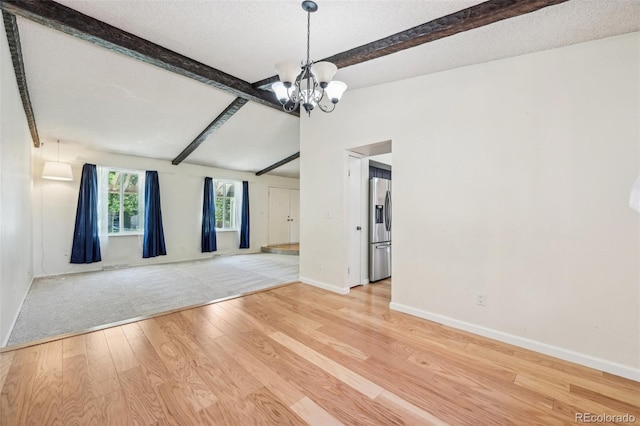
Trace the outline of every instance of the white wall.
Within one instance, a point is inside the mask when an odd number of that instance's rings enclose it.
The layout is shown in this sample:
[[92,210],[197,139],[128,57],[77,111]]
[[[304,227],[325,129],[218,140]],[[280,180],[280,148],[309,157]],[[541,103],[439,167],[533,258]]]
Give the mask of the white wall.
[[[174,167],[170,162],[89,150],[78,146],[72,146],[61,143],[60,160],[73,163],[74,182],[58,182],[39,178],[45,161],[56,158],[55,143],[48,143],[34,158],[34,197],[33,202],[34,232],[34,270],[36,276],[52,275],[102,269],[106,267],[118,267],[209,258],[214,255],[259,252],[262,245],[266,245],[268,240],[268,185],[299,188],[299,180],[266,175],[258,177],[251,173],[211,168],[183,163]],[[81,171],[83,163],[139,170],[157,170],[159,174],[163,221],[167,255],[148,259],[142,259],[142,236],[123,236],[109,237],[107,250],[102,253],[102,262],[85,265],[70,264],[69,259],[72,243]],[[250,249],[239,250],[239,232],[217,232],[217,251],[213,254],[200,252],[203,184],[205,175],[216,179],[245,180],[249,181],[250,199]]]
[[0,345],[4,346],[8,340],[9,334],[32,280],[31,219],[30,209],[31,175],[30,153],[32,142],[17,86],[3,23],[0,23],[0,97],[1,101],[0,116]]
[[[448,71],[346,93],[335,113],[301,118],[301,280],[338,291],[346,291],[346,263],[344,175],[346,149],[391,139],[393,142],[394,228],[392,307],[629,377],[640,379],[640,215],[628,208],[629,190],[640,169],[640,69],[640,35],[636,33]],[[475,305],[478,292],[486,295],[486,306]]]

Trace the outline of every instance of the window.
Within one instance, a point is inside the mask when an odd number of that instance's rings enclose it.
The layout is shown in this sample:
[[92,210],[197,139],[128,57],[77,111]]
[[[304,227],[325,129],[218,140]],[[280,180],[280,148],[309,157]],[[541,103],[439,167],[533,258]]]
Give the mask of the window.
[[139,234],[143,232],[143,217],[144,199],[141,193],[143,181],[143,172],[114,169],[108,169],[108,218],[107,227],[109,235],[128,234]]
[[239,212],[238,205],[238,201],[239,197],[235,196],[240,192],[237,191],[239,182],[233,181],[215,180],[215,205],[216,229],[227,230],[238,230],[238,216]]

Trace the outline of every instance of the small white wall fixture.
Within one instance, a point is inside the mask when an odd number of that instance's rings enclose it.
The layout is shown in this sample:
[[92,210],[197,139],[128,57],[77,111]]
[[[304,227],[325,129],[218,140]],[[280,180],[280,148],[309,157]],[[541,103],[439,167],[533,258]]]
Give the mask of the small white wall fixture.
[[634,210],[640,214],[640,176],[639,174],[633,185],[631,190],[629,204],[630,208]]

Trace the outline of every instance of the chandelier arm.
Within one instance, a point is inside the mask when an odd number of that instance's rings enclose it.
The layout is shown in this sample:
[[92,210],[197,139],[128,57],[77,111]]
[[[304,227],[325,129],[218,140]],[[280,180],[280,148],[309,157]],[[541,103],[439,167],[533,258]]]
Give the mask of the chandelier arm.
[[295,84],[294,85],[297,89],[297,91],[294,90],[293,94],[292,92],[292,98],[291,98],[294,102],[299,103],[302,101],[302,80],[304,76],[306,71],[306,67],[305,67],[295,80]]
[[317,104],[320,105],[320,103],[325,97],[325,90],[321,88],[320,87],[319,93],[319,97],[317,96],[315,97],[316,101]]
[[323,112],[328,113],[332,112],[335,108],[337,104],[333,103],[331,103],[331,108],[326,107],[318,103],[318,106]]
[[[295,110],[297,108],[298,104],[298,103],[291,102],[287,102],[283,104],[282,103],[283,110],[286,112],[291,112]],[[290,107],[287,107],[288,106]]]

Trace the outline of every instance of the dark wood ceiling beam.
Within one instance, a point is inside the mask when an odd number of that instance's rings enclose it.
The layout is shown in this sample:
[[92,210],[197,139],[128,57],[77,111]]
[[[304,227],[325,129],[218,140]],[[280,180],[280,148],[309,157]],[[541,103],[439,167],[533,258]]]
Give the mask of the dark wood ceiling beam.
[[266,168],[255,173],[256,176],[259,176],[275,169],[296,159],[300,157],[300,152],[298,152],[278,162],[271,165]]
[[[423,44],[500,21],[533,12],[546,7],[562,3],[569,0],[490,0],[473,6],[378,40],[334,55],[321,60],[333,62],[339,69],[381,57]],[[252,84],[254,88],[265,89],[278,80],[278,76],[273,76]]]
[[202,131],[172,162],[173,165],[178,165],[206,140],[208,136],[223,125],[243,106],[248,102],[246,99],[238,97]]
[[29,94],[23,59],[19,33],[15,16],[9,13],[3,11],[2,14],[11,57],[18,87],[34,147],[40,147],[40,142],[33,110]]
[[188,77],[248,100],[283,111],[282,107],[271,91],[254,88],[250,83],[184,56],[144,39],[52,1],[28,0],[2,0],[0,4],[2,10],[30,20],[108,49],[159,67],[183,76]]

